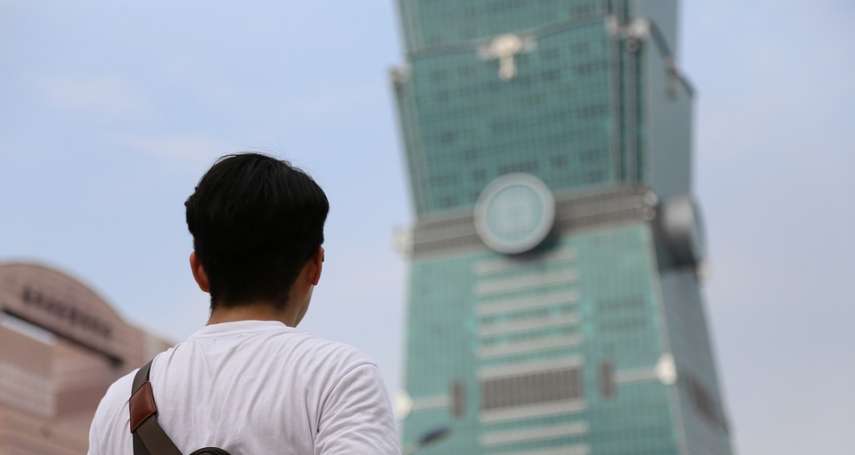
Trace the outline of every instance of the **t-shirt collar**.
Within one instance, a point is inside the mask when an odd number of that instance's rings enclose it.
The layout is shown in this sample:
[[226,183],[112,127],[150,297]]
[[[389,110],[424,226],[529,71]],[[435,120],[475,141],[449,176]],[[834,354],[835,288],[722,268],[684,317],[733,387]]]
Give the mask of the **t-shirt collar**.
[[190,338],[213,336],[220,336],[233,334],[250,332],[252,333],[271,330],[276,330],[295,331],[296,329],[289,327],[280,321],[262,320],[241,320],[237,321],[218,323],[204,326],[191,335]]

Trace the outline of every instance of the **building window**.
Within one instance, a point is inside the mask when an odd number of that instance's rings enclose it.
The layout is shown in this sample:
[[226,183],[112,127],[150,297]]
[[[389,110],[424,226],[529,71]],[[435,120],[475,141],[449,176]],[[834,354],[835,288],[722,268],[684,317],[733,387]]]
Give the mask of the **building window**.
[[561,69],[551,69],[543,72],[541,76],[544,81],[551,82],[560,79],[561,75]]
[[457,132],[451,131],[446,131],[441,133],[439,138],[442,145],[449,145],[455,142],[458,136]]
[[601,363],[599,371],[599,385],[600,393],[603,398],[610,399],[616,395],[616,388],[614,370],[614,366],[610,361],[605,361]]
[[470,148],[463,150],[462,155],[464,161],[466,162],[470,162],[475,161],[478,157],[478,150],[474,148]]
[[564,168],[568,166],[568,160],[566,156],[552,156],[550,160],[551,161],[551,165],[556,168]]
[[445,71],[441,70],[436,70],[431,72],[430,77],[433,82],[441,82],[445,80],[447,75]]
[[549,48],[551,49],[546,49],[543,53],[543,55],[544,59],[551,60],[556,60],[560,58],[560,49],[558,48]]
[[576,43],[571,46],[571,52],[575,54],[577,57],[580,56],[589,54],[590,45],[587,41],[585,42]]
[[481,410],[488,410],[501,408],[522,406],[556,401],[577,399],[582,396],[582,388],[581,373],[578,367],[567,368],[498,378],[485,379],[481,384]]
[[456,198],[452,196],[444,196],[446,197],[442,197],[439,201],[439,207],[444,208],[449,208],[454,206],[458,203]]
[[580,162],[587,164],[591,164],[597,162],[600,157],[605,156],[607,152],[603,152],[599,149],[593,148],[586,150],[580,154]]
[[456,418],[462,418],[465,414],[465,385],[459,381],[454,381],[451,385],[450,396],[451,394],[451,415]]
[[524,161],[522,162],[513,163],[499,167],[499,173],[503,174],[515,172],[526,172],[531,173],[537,170],[538,166],[536,161]]

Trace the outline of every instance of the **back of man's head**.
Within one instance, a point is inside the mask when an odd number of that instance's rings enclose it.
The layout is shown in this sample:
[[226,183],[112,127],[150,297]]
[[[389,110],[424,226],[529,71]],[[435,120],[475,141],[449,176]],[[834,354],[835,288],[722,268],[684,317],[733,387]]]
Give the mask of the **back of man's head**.
[[329,209],[329,204],[325,194],[312,178],[287,162],[256,153],[246,153],[223,157],[203,176],[195,191],[185,203],[187,224],[194,240],[195,253],[206,273],[209,283],[212,309],[219,306],[235,306],[258,301],[267,301],[284,306],[287,302],[290,289],[305,263],[316,254],[323,241],[323,228]]

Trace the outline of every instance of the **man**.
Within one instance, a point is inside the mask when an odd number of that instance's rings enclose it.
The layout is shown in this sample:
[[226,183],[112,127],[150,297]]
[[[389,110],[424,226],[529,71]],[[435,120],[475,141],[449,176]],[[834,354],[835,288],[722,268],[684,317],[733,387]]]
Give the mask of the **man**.
[[[325,193],[308,175],[284,162],[263,155],[250,153],[223,157],[204,176],[186,203],[186,219],[195,244],[189,261],[192,274],[200,289],[210,294],[211,314],[207,325],[181,343],[155,357],[149,375],[158,412],[157,422],[184,455],[204,447],[219,447],[232,455],[309,454],[383,455],[400,453],[393,417],[376,364],[350,346],[321,339],[295,329],[307,311],[313,290],[320,280],[324,258],[323,228],[329,208]],[[91,426],[89,455],[129,455],[133,453],[128,404],[135,371],[113,383],[100,403]]]

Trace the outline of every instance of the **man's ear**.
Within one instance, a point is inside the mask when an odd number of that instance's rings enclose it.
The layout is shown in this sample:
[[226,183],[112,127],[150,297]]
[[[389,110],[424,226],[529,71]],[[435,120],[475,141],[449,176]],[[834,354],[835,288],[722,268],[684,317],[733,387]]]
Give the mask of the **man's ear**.
[[324,258],[325,260],[325,249],[320,245],[312,259],[313,264],[314,272],[311,278],[312,284],[316,286],[318,285],[322,273]]
[[193,277],[200,289],[204,292],[208,293],[210,288],[209,280],[201,262],[196,255],[195,250],[189,257],[190,266]]

